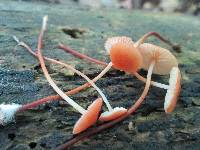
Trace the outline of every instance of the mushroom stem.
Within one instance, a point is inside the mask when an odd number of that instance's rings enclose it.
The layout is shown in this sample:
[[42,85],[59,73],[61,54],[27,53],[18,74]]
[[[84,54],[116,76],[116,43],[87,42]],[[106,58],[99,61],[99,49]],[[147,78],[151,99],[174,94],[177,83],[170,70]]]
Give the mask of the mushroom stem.
[[[102,97],[104,102],[105,102],[106,105],[109,111],[112,111],[113,109],[109,102],[105,96],[102,92],[97,86],[96,89]],[[112,66],[112,63],[110,62],[107,66],[100,74],[104,75],[105,73],[106,75],[106,71],[107,73]],[[94,86],[95,85],[92,81],[88,83],[90,83],[90,84]],[[99,77],[97,80],[100,79]]]
[[135,106],[133,106],[129,109],[128,113],[132,113],[134,111],[140,106],[147,94],[149,90],[149,88],[151,84],[151,78],[153,70],[155,63],[155,61],[152,61],[149,67],[147,75],[146,84],[144,89],[143,92],[140,97],[136,102],[134,105]]
[[[100,89],[96,86],[92,80],[91,80],[86,76],[85,75],[85,79],[97,90],[102,97],[102,98],[106,105],[109,111],[112,111],[113,109],[106,97]],[[107,73],[112,66],[112,65],[111,61],[104,70],[101,71],[103,72],[101,72],[99,78],[98,76],[97,80],[100,79],[100,76],[102,76]]]
[[155,65],[155,62],[153,61],[150,66],[148,70],[147,79],[147,81],[144,89],[143,92],[140,97],[133,106],[129,109],[127,113],[120,117],[114,120],[107,123],[105,123],[97,127],[85,132],[85,133],[79,135],[73,138],[66,143],[63,144],[56,148],[56,150],[64,150],[68,148],[72,145],[76,143],[81,140],[93,135],[102,131],[108,128],[110,128],[116,124],[124,120],[125,119],[137,110],[138,107],[140,106],[147,94],[150,86],[151,77],[154,65]]
[[[86,79],[88,83],[94,87],[98,92],[101,96],[103,100],[106,104],[107,107],[109,111],[112,111],[113,109],[108,101],[106,97],[101,90],[97,87],[95,83],[94,83],[95,81],[91,80],[84,74],[74,68],[70,65],[62,62],[60,61],[55,60],[47,57],[43,57],[44,59],[49,61],[53,63],[61,65],[69,69]],[[18,45],[20,45],[26,48],[30,53],[36,57],[38,56],[37,54],[33,52],[31,48],[23,42],[20,42],[16,36],[13,36],[13,38],[14,38],[16,42],[17,40]],[[96,81],[101,78],[112,66],[112,63],[108,64],[106,68],[95,78]]]
[[[100,65],[105,66],[109,65],[105,62],[92,58],[86,55],[80,53],[68,47],[63,45],[64,44],[59,44],[58,48],[63,50],[67,52],[68,52],[76,57],[80,58],[81,59],[85,59],[91,62],[93,62]],[[169,86],[158,82],[152,81],[151,80],[151,85],[161,88],[166,89],[170,88],[169,87]],[[136,75],[134,76],[143,82],[146,82],[147,79],[143,77],[139,74],[137,72],[132,74]]]
[[102,65],[107,66],[107,63],[100,61],[96,59],[90,57],[86,55],[80,53],[74,50],[69,47],[65,46],[64,45],[60,43],[58,46],[59,49],[62,49],[68,52],[77,57],[81,59],[85,59],[91,61],[92,62],[96,62],[94,63]]
[[149,32],[147,33],[142,37],[135,43],[135,46],[138,47],[138,45],[143,44],[141,43],[145,43],[144,42],[148,37],[153,36],[154,36],[160,40],[167,44],[173,48],[176,46],[173,44],[171,43],[173,42],[171,42],[160,35],[159,33],[155,32]]
[[[169,85],[164,84],[157,82],[151,81],[151,85],[161,88],[165,89],[169,89]],[[143,77],[139,74],[136,72],[134,73],[133,73],[138,79],[144,82],[146,82],[147,79]]]
[[83,114],[87,111],[85,109],[75,102],[70,98],[61,90],[59,88],[54,82],[51,78],[45,65],[43,56],[42,55],[41,49],[42,45],[42,40],[45,29],[46,31],[46,26],[48,17],[46,15],[43,19],[43,23],[42,27],[38,40],[38,49],[37,47],[38,53],[38,58],[40,62],[41,67],[46,78],[49,83],[56,92],[66,101],[72,106],[79,112],[82,114]]

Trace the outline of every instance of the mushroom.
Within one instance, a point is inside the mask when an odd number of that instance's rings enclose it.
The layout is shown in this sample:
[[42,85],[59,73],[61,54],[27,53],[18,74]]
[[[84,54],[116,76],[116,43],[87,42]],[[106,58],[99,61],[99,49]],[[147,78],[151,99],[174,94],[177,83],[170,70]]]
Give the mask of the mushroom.
[[79,112],[82,114],[81,118],[77,121],[75,125],[73,130],[73,134],[77,134],[84,131],[85,130],[91,126],[97,121],[99,113],[101,109],[102,104],[102,100],[103,99],[99,98],[92,103],[88,108],[87,110],[86,110],[77,103],[75,102],[62,91],[54,82],[51,78],[45,65],[44,59],[42,55],[41,49],[42,45],[42,40],[44,32],[46,29],[47,22],[48,18],[46,15],[43,19],[43,23],[42,27],[38,40],[38,45],[37,49],[38,53],[38,57],[41,67],[46,78],[49,83],[56,92],[66,101]]
[[[150,85],[151,74],[152,74],[153,69],[152,64],[149,69],[149,71],[147,75],[147,79],[145,87],[142,94],[141,95],[134,105],[129,108],[131,109],[128,109],[127,113],[120,117],[107,123],[105,123],[96,127],[91,130],[86,131],[86,132],[81,135],[79,135],[71,139],[65,143],[56,148],[58,149],[56,150],[63,150],[68,148],[79,141],[98,133],[104,130],[112,127],[118,123],[122,121],[128,117],[135,112],[142,102],[147,93],[147,90],[145,89],[148,89]],[[178,68],[175,68],[172,74],[172,76],[177,77],[177,74],[174,72],[177,72]]]
[[[153,73],[160,74],[162,75],[169,74],[172,68],[178,66],[177,60],[176,59],[171,52],[167,50],[158,46],[152,44],[146,43],[143,44],[144,40],[152,34],[147,33],[149,34],[146,34],[135,43],[130,38],[122,36],[123,37],[114,37],[110,38],[106,41],[105,46],[106,51],[110,54],[111,61],[116,69],[122,70],[126,72],[133,73],[136,77],[144,82],[147,80],[137,73],[138,68],[148,69],[154,61],[155,65],[154,70],[153,68]],[[151,81],[151,84],[158,87],[169,90],[170,86],[168,85],[162,84],[157,82]],[[85,56],[77,52],[76,53],[72,52],[75,50],[70,50],[70,53],[80,58],[80,57],[88,59]],[[63,46],[64,45],[59,45],[59,48],[61,48],[67,51],[68,51],[68,48]],[[132,47],[132,50],[129,49],[129,47]],[[136,62],[134,65],[131,63]],[[92,61],[91,58],[90,61]],[[101,64],[103,63],[102,61]]]
[[142,57],[140,53],[137,48],[134,44],[130,38],[122,36],[123,37],[117,37],[109,38],[105,43],[105,48],[109,54],[110,56],[110,58],[114,68],[130,73],[132,73],[136,72],[141,68],[142,64]]
[[149,64],[152,60],[153,58],[156,62],[155,67],[153,71],[154,74],[165,75],[170,73],[169,85],[168,86],[164,85],[161,85],[158,87],[167,89],[167,93],[166,93],[164,105],[164,109],[166,113],[171,113],[174,109],[176,105],[178,96],[179,96],[181,87],[181,82],[180,84],[181,76],[180,71],[178,67],[178,63],[177,60],[173,54],[168,50],[152,44],[148,43],[142,43],[146,40],[145,39],[150,35],[146,34],[136,42],[136,45],[140,45],[139,48],[140,51],[143,57],[143,61],[142,68],[146,70],[149,66]]
[[176,105],[178,97],[180,93],[181,87],[181,76],[180,71],[178,67],[174,67],[171,69],[169,83],[169,88],[167,90],[166,97],[165,95],[164,109],[167,114],[172,113]]
[[[139,48],[140,44],[134,43],[130,38],[124,37],[115,37],[107,40],[105,44],[105,49],[109,52],[111,60],[112,64],[113,62],[113,67],[118,68],[116,69],[122,70],[129,73],[133,73],[133,74],[138,71],[141,67],[143,62],[143,59],[141,54],[138,48]],[[139,107],[143,101],[147,94],[151,83],[151,77],[154,67],[156,64],[157,56],[159,55],[155,55],[155,57],[152,57],[150,64],[149,62],[147,77],[146,84],[142,94],[135,104],[131,109],[134,109]]]
[[[146,94],[145,90],[144,90],[141,96],[140,97],[133,106],[129,109],[128,109],[127,113],[119,118],[116,119],[107,123],[105,123],[96,127],[91,130],[86,131],[86,132],[81,135],[79,135],[71,139],[65,143],[56,148],[58,149],[56,150],[61,150],[69,148],[71,146],[81,140],[86,139],[86,138],[98,133],[108,128],[110,128],[118,123],[122,121],[128,117],[135,112],[140,105],[140,104],[144,98],[145,93]],[[176,82],[176,86],[178,90],[178,83],[180,80],[178,79],[180,75],[179,69],[175,67],[174,67],[172,72],[171,70],[171,78],[172,76],[176,78],[177,78]],[[147,78],[147,80],[148,84],[146,84],[145,89],[149,87],[148,86],[150,85],[150,76],[149,76],[151,73],[153,68],[152,67],[148,73]],[[177,94],[171,94],[175,96]],[[174,80],[175,79],[171,80],[174,81]],[[177,90],[176,90],[177,92],[179,91]]]
[[[128,45],[129,42],[130,45],[134,45],[135,48],[137,48],[142,57],[141,68],[148,70],[149,67],[153,58],[156,62],[153,71],[153,73],[162,75],[169,74],[170,70],[171,72],[172,67],[177,67],[178,65],[176,58],[175,58],[171,52],[165,49],[155,45],[147,43],[143,43],[146,38],[147,38],[149,34],[146,35],[145,35],[141,38],[135,43],[130,39],[132,38],[124,37],[114,37],[110,38],[106,41],[105,46],[106,51],[110,54],[111,60],[113,62],[112,58],[113,56],[112,51],[114,48],[115,47],[111,48],[113,44],[113,46],[119,47],[117,44],[122,42],[127,45]],[[115,62],[116,64],[119,63],[125,66],[125,67],[129,66],[133,68],[135,67],[133,66],[138,64],[137,63],[133,65],[128,61],[131,54],[131,52],[127,52],[127,57],[123,56],[121,56],[121,53],[118,53],[114,55],[114,58],[116,58]],[[138,71],[130,71],[125,68],[123,71],[132,73],[139,79],[145,82],[146,82],[146,79],[141,76],[136,72]],[[168,87],[169,86],[160,83],[154,82],[152,82],[153,85],[167,89]],[[136,61],[137,59],[132,58],[132,63]],[[124,50],[123,53],[125,53]],[[136,55],[135,55],[135,56],[139,57]]]
[[[173,67],[177,67],[178,65],[177,59],[174,56],[170,51],[161,47],[157,46],[153,44],[148,43],[144,43],[144,42],[149,36],[145,34],[145,35],[138,40],[135,44],[136,45],[139,47],[139,50],[142,56],[143,56],[143,60],[142,67],[143,69],[147,70],[152,59],[152,57],[157,57],[157,64],[155,64],[155,67],[153,71],[154,74],[164,75],[169,74],[171,70]],[[154,56],[157,55],[159,56]],[[160,52],[157,52],[158,51]]]
[[[127,37],[117,37],[109,39],[108,39],[105,44],[105,47],[108,52],[109,52],[111,61],[108,65],[112,66],[117,69],[122,70],[126,72],[133,73],[137,72],[141,67],[142,65],[142,57],[139,51],[138,52],[138,47],[135,47],[135,46],[131,39]],[[102,113],[99,119],[100,120],[104,121],[108,121],[112,114],[108,113],[109,112],[105,112],[103,113]],[[153,59],[152,62],[151,67],[149,67],[150,75],[148,75],[151,76],[151,71],[154,66],[155,62]],[[145,91],[147,93],[149,88],[146,88]],[[150,81],[151,81],[151,77],[150,77]],[[104,71],[108,71],[108,68],[107,70]],[[117,114],[116,110],[115,113]],[[117,110],[118,112],[118,109]]]
[[126,113],[118,118],[107,123],[105,123],[97,127],[92,130],[86,131],[85,134],[81,135],[81,136],[79,135],[73,138],[64,144],[58,147],[57,149],[61,150],[62,149],[66,149],[70,146],[79,141],[83,139],[99,132],[107,128],[109,128],[123,120],[128,117],[135,112],[144,100],[148,92],[149,87],[151,83],[151,77],[154,65],[155,62],[153,61],[150,66],[147,75],[147,79],[144,90],[143,91],[141,95],[136,102],[136,103],[131,106],[130,109],[128,109],[127,113]]
[[[151,34],[151,32],[146,34],[135,43],[135,47],[139,47],[139,50],[143,58],[142,67],[143,69],[148,70],[148,69],[151,65],[152,60],[156,61],[155,62],[155,66],[153,70],[153,74],[165,75],[170,73],[169,85],[162,84],[154,82],[153,84],[161,88],[167,89],[167,93],[166,93],[164,105],[164,109],[166,113],[171,113],[174,109],[176,105],[178,97],[180,93],[180,87],[181,89],[180,82],[181,78],[180,71],[178,68],[178,64],[177,60],[172,53],[168,50],[152,44],[148,43],[143,43]],[[136,73],[133,72],[135,75],[144,81],[146,81],[147,80]],[[104,45],[106,46],[104,47],[108,49],[108,45]],[[129,43],[130,41],[132,39],[129,39]]]

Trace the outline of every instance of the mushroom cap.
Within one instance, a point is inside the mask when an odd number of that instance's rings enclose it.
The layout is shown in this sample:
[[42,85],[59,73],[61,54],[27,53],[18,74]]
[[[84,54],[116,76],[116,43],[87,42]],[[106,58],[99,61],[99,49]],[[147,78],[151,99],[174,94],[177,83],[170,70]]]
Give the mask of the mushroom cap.
[[109,121],[114,120],[118,118],[126,113],[127,113],[127,109],[126,109],[122,107],[116,107],[111,111],[107,111],[101,114],[99,118],[100,121]]
[[171,113],[174,109],[176,105],[181,88],[181,76],[180,71],[178,67],[173,67],[170,73],[169,85],[169,89],[168,89],[165,97],[164,108],[165,112],[167,113]]
[[97,99],[89,106],[87,110],[80,118],[76,123],[73,129],[73,134],[77,134],[82,132],[91,126],[96,123],[97,119],[98,119],[99,113],[101,110],[102,105],[103,101],[102,98],[99,98]]
[[110,54],[110,50],[114,44],[115,45],[117,43],[122,42],[120,43],[130,44],[134,44],[134,43],[131,38],[124,36],[118,36],[114,37],[108,38],[104,45],[105,48],[108,53],[109,54]]
[[139,50],[140,51],[142,56],[143,56],[143,62],[142,67],[143,69],[148,70],[149,66],[150,65],[152,60],[155,59],[156,61],[153,71],[153,73],[161,75],[165,75],[170,73],[171,69],[174,67],[178,67],[178,63],[177,60],[173,54],[168,50],[152,44],[146,43],[140,45]]
[[105,47],[108,52],[109,52],[111,61],[113,65],[114,68],[130,73],[133,73],[140,69],[142,64],[142,57],[140,53],[137,48],[134,47],[134,43],[133,42],[130,38],[126,37],[114,37],[109,39],[108,39],[105,44]]

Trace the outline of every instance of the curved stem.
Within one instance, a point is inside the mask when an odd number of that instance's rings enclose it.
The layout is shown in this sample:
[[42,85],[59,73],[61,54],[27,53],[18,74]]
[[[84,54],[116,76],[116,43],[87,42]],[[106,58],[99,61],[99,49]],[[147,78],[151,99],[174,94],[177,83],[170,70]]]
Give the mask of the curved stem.
[[91,61],[91,62],[95,62],[97,64],[104,65],[104,66],[108,65],[104,62],[98,60],[90,57],[86,55],[80,53],[74,50],[69,47],[64,46],[63,44],[59,44],[58,47],[60,49],[62,49],[70,53],[75,56],[76,56],[81,59],[85,59]]
[[62,44],[59,44],[58,47],[59,49],[64,50],[64,51],[69,53],[76,57],[80,58],[81,59],[85,59],[89,61],[90,62],[92,62],[103,66],[107,66],[108,64],[107,63],[93,58],[84,54],[77,52],[79,51],[74,50],[69,47]]
[[[169,85],[166,85],[158,82],[152,81],[151,80],[151,85],[161,88],[166,89],[166,90],[169,89]],[[134,76],[136,77],[140,80],[144,82],[146,82],[147,79],[143,77],[139,74],[136,72],[132,74],[136,75]]]
[[[97,89],[97,92],[98,90],[103,99],[109,111],[112,111],[113,109],[109,102],[105,96],[101,91],[100,89]],[[104,74],[109,71],[109,69],[112,67],[112,63],[110,62],[107,66],[101,73]],[[93,85],[94,83],[93,82],[89,83]],[[102,94],[101,95],[101,93],[102,93]]]
[[84,139],[95,134],[100,132],[104,130],[112,127],[121,121],[122,121],[128,117],[135,112],[144,100],[148,92],[150,85],[151,77],[153,69],[155,62],[153,61],[150,66],[148,72],[147,77],[147,81],[144,89],[140,97],[136,102],[128,111],[126,114],[114,120],[107,123],[105,123],[97,127],[87,131],[84,133],[77,136],[73,138],[69,141],[62,145],[61,145],[55,149],[57,150],[64,150],[68,148],[79,141]]
[[140,97],[136,102],[133,107],[130,108],[128,112],[129,113],[131,113],[139,107],[143,101],[147,94],[150,86],[151,84],[151,77],[155,63],[155,61],[152,61],[149,67],[147,77],[145,88],[144,88],[143,92]]
[[[112,111],[113,109],[108,100],[101,90],[100,91],[99,87],[95,86],[97,85],[85,75],[79,71],[77,69],[77,73],[87,80],[98,92],[101,96],[107,107],[109,111]],[[102,76],[107,73],[112,66],[112,63],[109,63],[107,66],[101,73]],[[75,72],[76,68],[75,70],[72,66],[71,69],[72,70]],[[60,62],[61,65],[66,66],[66,65],[62,63],[62,65]]]
[[60,89],[54,82],[51,78],[45,65],[41,50],[42,44],[42,40],[44,32],[46,29],[47,20],[47,16],[46,15],[43,19],[43,24],[38,40],[38,49],[37,47],[38,53],[38,57],[41,67],[46,78],[49,83],[56,92],[65,100],[78,111],[82,114],[83,114],[87,111],[85,109],[81,107],[78,103],[75,102],[70,98],[61,90]]
[[[63,44],[59,44],[58,48],[59,48],[65,51],[70,53],[76,57],[83,59],[85,59],[91,62],[93,62],[100,65],[106,66],[109,65],[105,62],[98,60],[97,60],[86,55],[80,53],[74,50],[69,48],[69,47],[64,46]],[[158,82],[152,81],[151,80],[151,84],[154,86],[165,89],[168,89],[169,86]],[[137,78],[143,82],[146,82],[147,79],[143,77],[139,74],[138,73],[134,73],[134,74],[136,77]],[[151,32],[154,33],[156,32]]]
[[147,33],[138,40],[135,44],[136,47],[141,44],[144,43],[144,42],[148,37],[153,36],[154,36],[165,43],[172,47],[172,48],[176,46],[174,45],[168,40],[161,36],[159,33],[155,32],[149,32]]

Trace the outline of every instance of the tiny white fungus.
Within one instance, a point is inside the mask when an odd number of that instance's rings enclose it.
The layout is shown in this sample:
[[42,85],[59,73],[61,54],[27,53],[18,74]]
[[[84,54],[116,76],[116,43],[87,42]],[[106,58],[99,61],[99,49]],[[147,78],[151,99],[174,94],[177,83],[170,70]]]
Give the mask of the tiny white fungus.
[[12,104],[0,104],[0,125],[4,125],[12,121],[16,112],[23,106],[19,104],[14,104],[14,103]]

